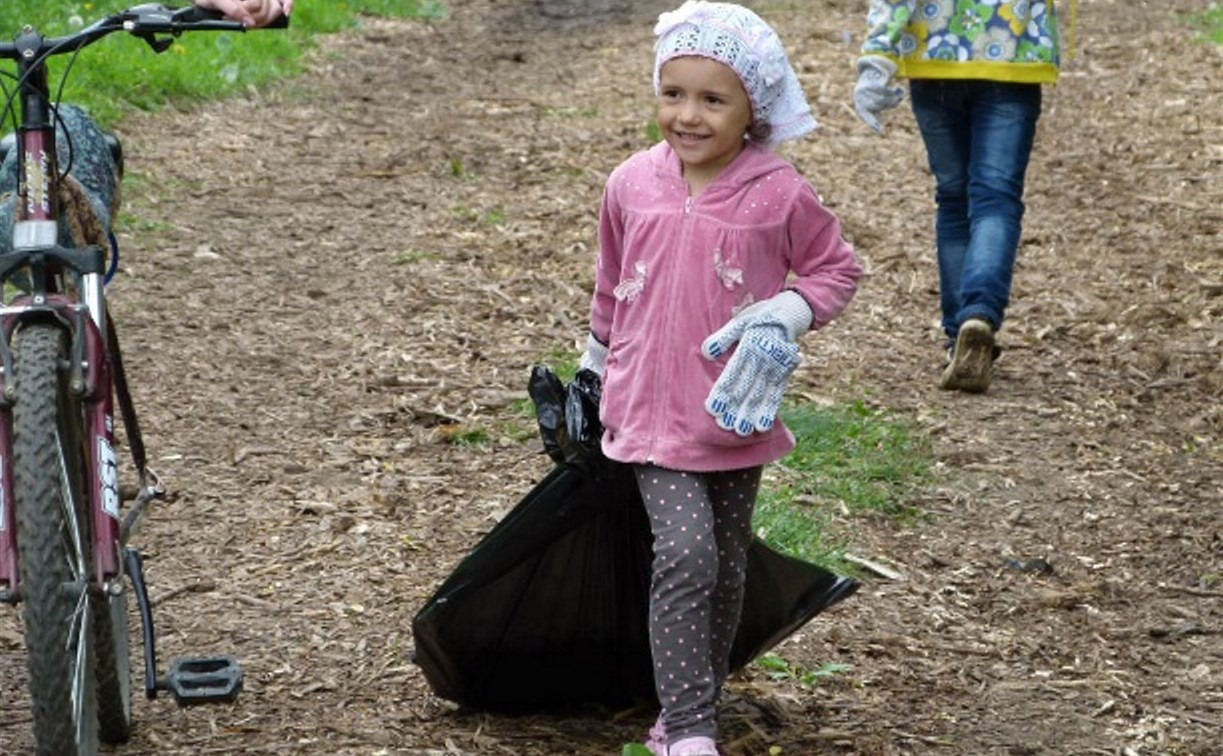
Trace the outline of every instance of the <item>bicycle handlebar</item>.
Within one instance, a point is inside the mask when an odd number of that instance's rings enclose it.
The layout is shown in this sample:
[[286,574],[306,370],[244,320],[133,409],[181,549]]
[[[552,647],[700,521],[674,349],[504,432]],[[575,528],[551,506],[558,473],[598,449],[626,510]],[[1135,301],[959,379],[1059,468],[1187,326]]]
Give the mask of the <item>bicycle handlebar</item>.
[[[176,36],[186,31],[247,31],[240,22],[225,20],[221,12],[189,6],[182,8],[169,8],[159,3],[145,3],[104,18],[72,34],[53,38],[44,38],[27,27],[14,43],[0,42],[0,59],[29,60],[73,52],[115,32],[123,31],[150,41],[155,34],[168,34]],[[282,16],[265,28],[284,28],[288,26],[288,16]],[[36,35],[34,39],[22,41],[31,31]]]

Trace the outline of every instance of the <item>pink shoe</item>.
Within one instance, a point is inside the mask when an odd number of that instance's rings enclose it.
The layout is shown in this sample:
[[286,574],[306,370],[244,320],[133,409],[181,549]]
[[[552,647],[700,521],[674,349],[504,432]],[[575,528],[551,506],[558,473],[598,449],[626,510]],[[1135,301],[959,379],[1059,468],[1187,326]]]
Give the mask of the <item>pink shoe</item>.
[[700,736],[682,739],[671,745],[666,751],[666,756],[720,756],[715,743],[711,738]]
[[655,756],[667,756],[666,735],[661,713],[653,726],[649,729],[648,736],[644,744],[647,749]]

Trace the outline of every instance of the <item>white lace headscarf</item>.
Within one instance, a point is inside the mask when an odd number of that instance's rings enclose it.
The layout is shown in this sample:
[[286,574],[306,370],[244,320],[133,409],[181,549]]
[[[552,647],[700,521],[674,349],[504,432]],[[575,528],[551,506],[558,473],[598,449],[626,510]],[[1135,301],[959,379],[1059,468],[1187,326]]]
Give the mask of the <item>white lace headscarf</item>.
[[798,138],[818,127],[780,39],[773,29],[751,10],[732,3],[687,0],[680,8],[660,15],[653,32],[657,37],[653,82],[656,95],[659,91],[661,67],[670,59],[683,56],[697,56],[709,58],[727,65],[738,75],[751,101],[754,123],[768,124],[772,131],[763,145],[771,150],[783,141]]

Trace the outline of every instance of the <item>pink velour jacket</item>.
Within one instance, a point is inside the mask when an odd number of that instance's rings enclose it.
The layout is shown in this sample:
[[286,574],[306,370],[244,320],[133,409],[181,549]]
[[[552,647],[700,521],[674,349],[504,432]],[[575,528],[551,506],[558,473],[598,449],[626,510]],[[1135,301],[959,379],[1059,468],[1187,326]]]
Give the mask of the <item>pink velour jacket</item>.
[[651,463],[665,468],[697,472],[746,468],[777,460],[794,448],[794,436],[779,420],[771,430],[742,437],[718,427],[703,405],[729,356],[711,362],[699,352],[703,341],[746,305],[769,298],[788,287],[801,295],[813,310],[813,330],[830,322],[850,301],[862,271],[833,214],[822,205],[813,187],[785,160],[750,143],[699,196],[690,198],[677,155],[665,141],[628,159],[613,172],[606,183],[601,210],[595,289],[591,310],[591,333],[608,347],[600,415],[605,431],[601,445],[608,458],[627,463]]

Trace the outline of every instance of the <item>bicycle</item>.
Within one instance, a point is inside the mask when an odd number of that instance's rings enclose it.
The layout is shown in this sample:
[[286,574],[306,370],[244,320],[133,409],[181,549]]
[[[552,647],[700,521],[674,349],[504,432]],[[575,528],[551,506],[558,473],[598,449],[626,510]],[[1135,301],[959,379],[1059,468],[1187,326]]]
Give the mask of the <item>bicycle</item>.
[[[69,173],[75,155],[64,115],[70,109],[52,100],[46,63],[53,55],[72,54],[114,32],[128,32],[161,53],[186,31],[243,31],[243,27],[210,11],[143,4],[106,17],[67,36],[48,38],[28,25],[9,43],[0,43],[0,59],[16,61],[15,89],[9,93],[0,121],[12,114],[18,126],[0,150],[17,150],[17,186],[11,250],[0,254],[0,559],[0,602],[21,606],[35,741],[40,754],[94,754],[100,743],[125,743],[133,730],[127,579],[136,598],[143,632],[146,697],[168,690],[180,705],[233,701],[242,689],[243,671],[233,656],[188,657],[174,661],[166,675],[158,677],[154,627],[140,552],[128,543],[149,503],[165,496],[165,487],[146,463],[147,455],[124,371],[115,325],[106,307],[105,284],[118,263],[118,244],[82,203],[81,184]],[[137,481],[135,497],[122,507],[113,409],[117,402]],[[103,158],[114,163],[116,185],[122,174],[122,143],[106,134]],[[57,130],[67,142],[67,167],[61,172]]]

